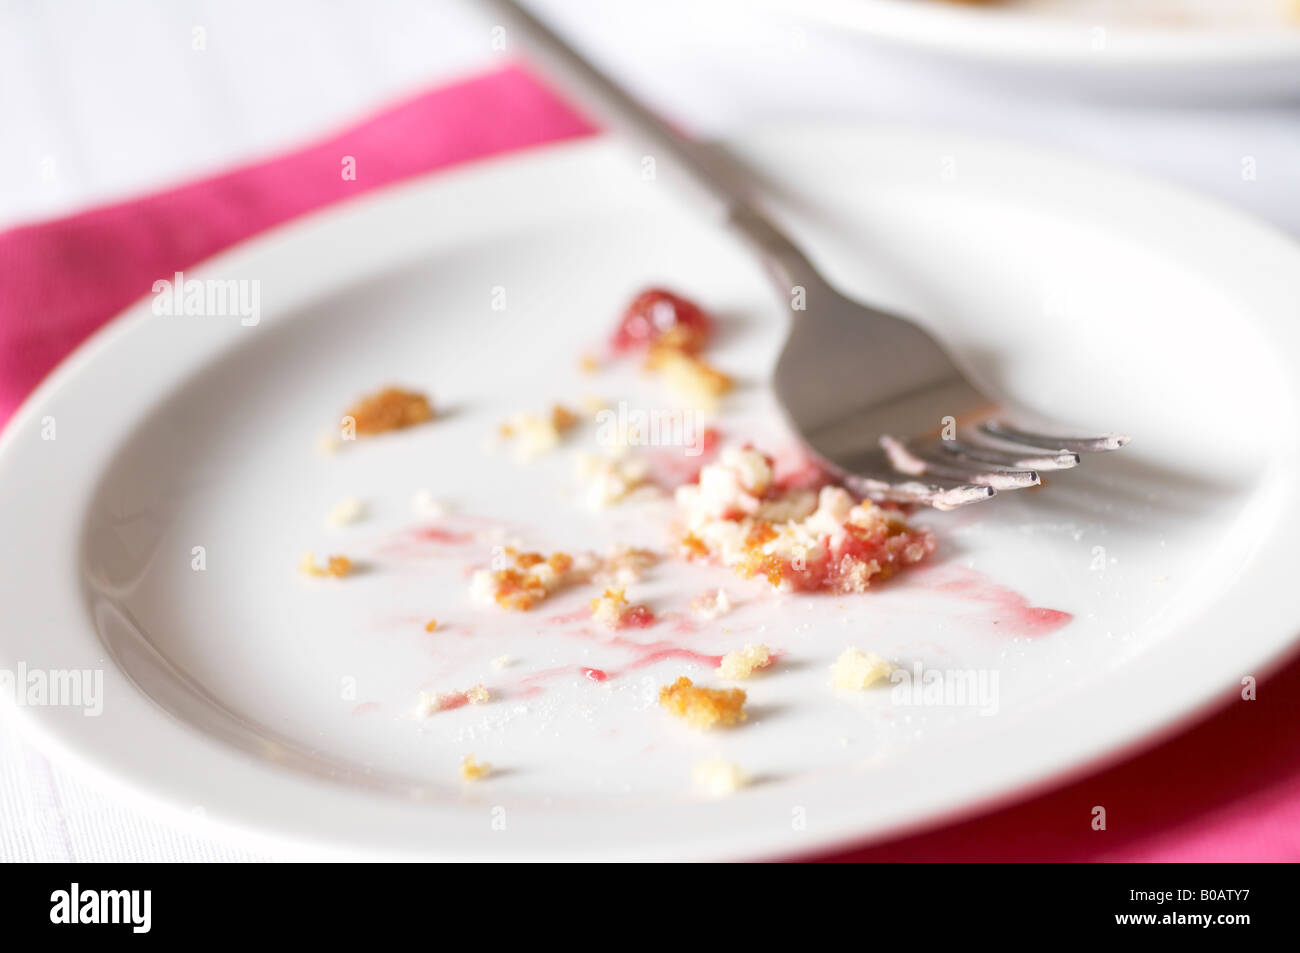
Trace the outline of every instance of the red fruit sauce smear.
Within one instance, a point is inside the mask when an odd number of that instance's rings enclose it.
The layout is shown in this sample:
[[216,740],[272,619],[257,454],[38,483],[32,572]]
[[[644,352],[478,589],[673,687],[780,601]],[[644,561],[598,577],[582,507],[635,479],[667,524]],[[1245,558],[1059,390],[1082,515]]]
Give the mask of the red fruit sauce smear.
[[691,353],[699,353],[713,334],[713,322],[698,304],[661,288],[652,288],[641,292],[626,309],[611,340],[613,351],[624,353],[646,349],[656,343],[664,343]]
[[935,591],[955,595],[974,602],[990,605],[997,626],[1014,634],[1030,637],[1041,637],[1059,630],[1072,621],[1074,615],[1065,611],[1031,605],[1026,597],[1004,586],[993,582],[976,570],[963,567],[956,567],[931,580],[922,578]]
[[621,614],[618,624],[619,629],[643,629],[654,625],[657,621],[652,610],[643,605],[633,605]]

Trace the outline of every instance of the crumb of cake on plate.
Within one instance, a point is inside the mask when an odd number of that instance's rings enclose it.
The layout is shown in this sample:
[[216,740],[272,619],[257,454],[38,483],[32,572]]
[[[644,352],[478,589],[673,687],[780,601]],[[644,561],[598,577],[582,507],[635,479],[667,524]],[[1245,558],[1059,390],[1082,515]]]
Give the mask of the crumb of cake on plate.
[[511,665],[514,660],[508,655],[501,655],[491,660],[491,666],[495,669],[503,669]]
[[428,633],[434,633],[438,628],[439,624],[437,618],[431,618],[425,623],[424,630]]
[[486,777],[490,774],[492,767],[490,763],[477,761],[473,754],[466,754],[462,759],[460,765],[460,774],[462,779],[468,781],[477,781]]
[[575,412],[560,404],[554,404],[548,414],[529,412],[519,412],[498,427],[498,435],[514,445],[517,455],[522,459],[531,459],[549,452],[558,447],[562,437],[576,427],[581,418]]
[[614,545],[600,561],[592,575],[592,580],[598,584],[623,586],[642,580],[647,569],[659,562],[659,555],[652,550],[645,548]]
[[504,568],[476,570],[471,579],[471,592],[479,601],[493,603],[507,609],[519,611],[529,610],[575,578],[574,559],[568,553],[558,552],[547,557],[535,552],[519,552],[511,546],[501,550],[501,557],[507,564]]
[[719,588],[696,597],[691,603],[691,608],[694,613],[701,618],[712,621],[730,612],[733,606],[725,589]]
[[696,764],[692,772],[693,780],[697,789],[707,796],[719,798],[730,796],[750,782],[748,776],[734,763],[721,758],[713,758]]
[[834,687],[842,689],[859,691],[864,690],[880,680],[888,677],[895,667],[876,654],[850,647],[845,649],[830,668]]
[[692,727],[702,730],[718,726],[730,726],[745,720],[747,716],[743,708],[747,695],[741,689],[713,689],[697,686],[689,678],[682,676],[670,685],[661,687],[658,698],[660,705]]
[[625,500],[636,491],[648,486],[650,467],[648,462],[642,457],[626,454],[603,456],[584,452],[576,458],[577,475],[586,482],[586,501],[591,508],[596,510],[603,509]]
[[432,407],[427,397],[421,393],[394,387],[389,387],[375,394],[364,397],[344,413],[344,427],[351,421],[351,429],[357,436],[368,436],[413,426],[432,420],[434,416]]
[[313,577],[324,577],[341,578],[346,576],[352,571],[353,563],[349,558],[341,555],[332,555],[328,557],[326,563],[323,567],[318,564],[313,553],[306,553],[300,562],[299,567],[300,572]]
[[366,510],[364,502],[355,496],[347,496],[338,501],[331,509],[327,517],[327,525],[334,527],[339,527],[357,522],[365,516]]
[[630,605],[623,588],[606,588],[601,596],[591,600],[590,605],[593,619],[608,628],[616,629],[631,628],[644,628],[654,623],[655,619],[653,613],[646,605]]
[[742,680],[751,677],[754,672],[770,667],[774,660],[770,650],[765,644],[747,645],[742,649],[729,652],[723,656],[718,669],[719,674],[722,678],[730,680]]
[[415,711],[417,716],[428,717],[439,712],[456,709],[468,704],[482,704],[491,700],[490,691],[481,683],[463,691],[439,692],[420,692]]
[[730,391],[734,385],[732,379],[697,355],[665,345],[654,345],[645,360],[645,368],[661,377],[665,384],[680,397],[704,409],[710,409],[716,406],[719,398]]
[[419,516],[429,519],[440,519],[447,515],[448,507],[436,497],[432,491],[426,488],[421,488],[413,494],[411,503],[413,511]]
[[772,459],[751,448],[727,447],[716,462],[702,467],[698,482],[677,488],[676,498],[684,516],[686,531],[680,544],[686,558],[711,558],[747,577],[762,577],[781,590],[855,593],[865,591],[871,581],[890,577],[898,569],[921,561],[935,549],[934,535],[927,530],[910,528],[901,513],[854,497],[841,487],[825,486],[819,490],[783,487],[774,482]]

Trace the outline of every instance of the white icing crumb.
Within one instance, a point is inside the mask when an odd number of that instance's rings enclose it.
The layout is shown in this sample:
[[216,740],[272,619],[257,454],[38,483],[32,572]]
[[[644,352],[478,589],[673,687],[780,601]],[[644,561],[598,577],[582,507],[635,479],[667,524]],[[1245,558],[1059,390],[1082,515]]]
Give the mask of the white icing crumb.
[[513,659],[508,655],[502,655],[493,659],[490,664],[495,669],[503,669],[509,666],[513,663]]
[[363,501],[354,496],[348,496],[341,499],[333,506],[328,515],[327,522],[329,526],[338,527],[354,523],[362,519],[366,514],[366,507]]
[[698,617],[708,620],[714,620],[730,612],[732,607],[729,597],[724,589],[720,588],[714,592],[706,593],[692,601],[691,607]]
[[730,796],[748,783],[749,779],[741,769],[733,763],[720,758],[715,758],[696,764],[693,769],[693,779],[696,787],[703,793],[711,797],[720,798]]
[[856,648],[846,648],[831,667],[833,684],[837,688],[852,690],[863,690],[891,673],[894,668],[891,664],[876,654],[862,651]]
[[426,488],[421,488],[412,496],[412,509],[419,516],[430,519],[438,519],[444,517],[447,512],[447,507],[435,497],[432,491]]
[[766,645],[747,645],[741,650],[729,652],[724,655],[718,669],[719,674],[726,679],[736,680],[747,679],[756,671],[770,666],[772,662],[771,652]]
[[649,474],[649,464],[644,458],[635,456],[601,456],[584,452],[578,456],[576,463],[578,476],[586,482],[585,498],[589,508],[596,510],[603,509],[626,499],[636,490],[647,485]]

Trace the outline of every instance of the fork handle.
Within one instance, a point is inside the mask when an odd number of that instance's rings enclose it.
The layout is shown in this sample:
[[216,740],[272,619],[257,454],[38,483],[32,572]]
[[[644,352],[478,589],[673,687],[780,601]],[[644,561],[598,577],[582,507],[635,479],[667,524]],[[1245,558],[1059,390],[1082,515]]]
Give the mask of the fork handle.
[[816,271],[789,237],[764,215],[721,172],[722,161],[714,157],[708,158],[697,144],[680,135],[582,56],[551,29],[514,0],[477,0],[476,7],[485,8],[507,28],[507,43],[511,36],[520,38],[533,59],[572,96],[602,118],[611,127],[639,142],[657,158],[666,158],[687,196],[705,215],[737,232],[760,256],[773,278],[787,294],[793,286],[816,278]]

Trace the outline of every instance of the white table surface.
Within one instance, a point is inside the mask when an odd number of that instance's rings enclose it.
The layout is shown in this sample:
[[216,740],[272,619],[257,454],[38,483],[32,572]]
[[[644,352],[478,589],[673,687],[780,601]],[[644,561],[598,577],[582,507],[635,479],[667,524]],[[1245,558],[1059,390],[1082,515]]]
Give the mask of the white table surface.
[[[490,23],[474,13],[472,0],[135,0],[46,3],[0,0],[0,230],[155,190],[288,148],[345,125],[404,95],[503,64],[503,54],[491,49]],[[533,0],[533,5],[620,79],[677,122],[703,136],[790,117],[825,117],[928,125],[1019,138],[1144,170],[1218,196],[1300,236],[1300,110],[1294,105],[1219,108],[1117,101],[1032,82],[991,81],[964,67],[876,46],[765,12],[741,0]],[[0,719],[0,861],[253,860],[259,855],[188,818],[180,821],[144,813],[52,762]]]

